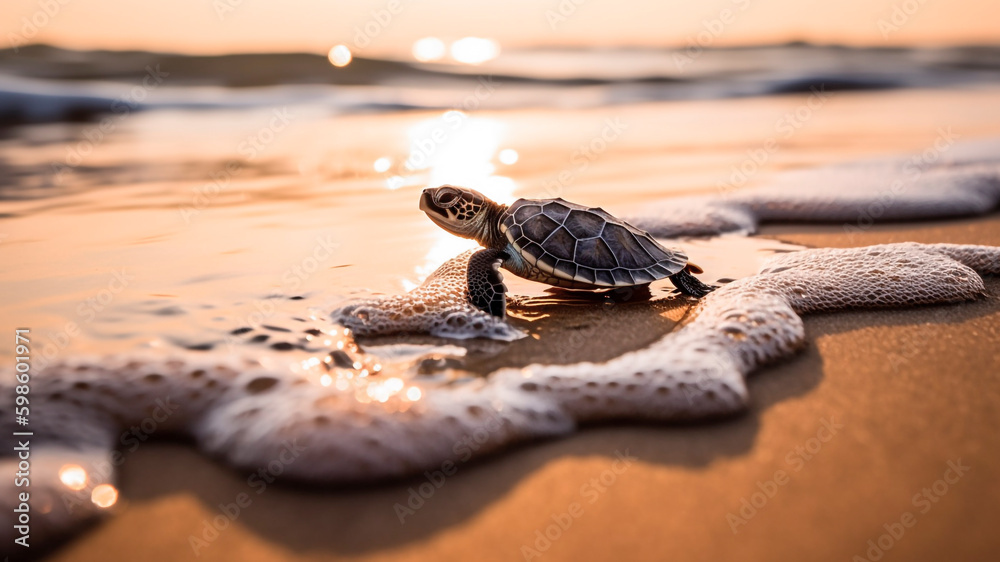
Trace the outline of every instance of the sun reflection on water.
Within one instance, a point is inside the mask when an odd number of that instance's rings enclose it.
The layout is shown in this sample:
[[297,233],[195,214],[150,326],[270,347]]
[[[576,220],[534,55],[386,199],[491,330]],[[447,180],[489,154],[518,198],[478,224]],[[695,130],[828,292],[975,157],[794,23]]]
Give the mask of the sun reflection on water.
[[[495,119],[474,117],[457,110],[450,110],[435,118],[423,121],[413,126],[409,131],[410,153],[405,163],[406,168],[426,181],[426,187],[450,184],[474,188],[496,202],[507,204],[513,202],[517,183],[509,177],[496,174],[498,161],[510,166],[516,162],[516,151],[508,148],[500,149],[506,130],[505,124]],[[409,290],[415,287],[441,264],[464,251],[479,246],[475,241],[460,238],[442,230],[435,230],[435,239],[422,264],[415,269],[416,280],[403,280],[404,287]]]
[[[313,344],[322,342],[323,350],[317,354],[294,362],[289,365],[292,372],[304,376],[315,384],[335,391],[340,396],[347,396],[362,404],[376,404],[390,411],[405,411],[423,398],[423,391],[397,366],[386,367],[378,357],[365,353],[356,343],[350,330],[338,327],[326,330],[314,330],[306,339]],[[387,369],[393,374],[385,373]]]
[[430,62],[437,61],[443,58],[446,52],[446,47],[444,42],[440,39],[436,37],[425,37],[414,42],[412,49],[412,54],[417,61],[424,62]]
[[475,65],[494,59],[499,55],[500,49],[499,43],[492,39],[476,37],[466,37],[455,41],[450,46],[450,52],[451,56],[455,61],[466,64]]

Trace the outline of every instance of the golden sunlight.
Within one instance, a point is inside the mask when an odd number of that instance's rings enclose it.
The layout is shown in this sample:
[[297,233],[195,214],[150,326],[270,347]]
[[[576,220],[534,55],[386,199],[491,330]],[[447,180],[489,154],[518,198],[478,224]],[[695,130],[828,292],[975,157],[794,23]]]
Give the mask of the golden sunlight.
[[415,59],[420,62],[431,62],[441,60],[445,55],[446,51],[446,47],[443,41],[436,37],[425,37],[414,42],[412,49],[412,54]]
[[[498,150],[506,128],[503,123],[495,119],[471,117],[462,111],[450,110],[436,118],[419,122],[410,129],[410,154],[404,166],[412,172],[426,171],[428,175],[424,185],[431,186],[450,184],[472,187],[496,202],[507,204],[512,203],[516,184],[513,179],[496,174],[495,160],[501,152],[500,160],[512,163],[516,160],[516,151]],[[415,287],[441,264],[464,251],[479,246],[475,241],[455,236],[436,228],[435,241],[425,257],[425,262],[414,270],[418,280],[403,280],[403,286],[409,290]]]
[[499,152],[498,158],[500,162],[506,165],[512,165],[516,163],[519,158],[519,154],[516,150],[512,149],[504,149]]
[[492,39],[488,39],[475,37],[467,37],[453,42],[450,47],[450,52],[451,56],[455,61],[466,64],[477,65],[495,58],[499,55],[500,48],[498,43]]
[[385,172],[391,167],[392,163],[391,158],[387,157],[381,157],[376,159],[373,165],[374,170],[380,173]]
[[336,67],[344,67],[351,63],[353,56],[349,48],[345,45],[337,45],[329,50],[328,57],[329,61]]

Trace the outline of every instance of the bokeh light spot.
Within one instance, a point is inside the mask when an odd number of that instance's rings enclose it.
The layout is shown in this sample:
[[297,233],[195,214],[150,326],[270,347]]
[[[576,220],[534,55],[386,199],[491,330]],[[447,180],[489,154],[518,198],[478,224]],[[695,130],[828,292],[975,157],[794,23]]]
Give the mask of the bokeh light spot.
[[496,41],[489,39],[474,37],[467,37],[453,42],[450,47],[451,57],[458,62],[475,65],[494,59],[498,56],[500,49],[499,45]]
[[351,63],[353,57],[351,51],[346,45],[337,45],[330,49],[328,56],[330,63],[337,67],[344,67]]
[[412,50],[413,57],[418,61],[427,62],[438,61],[444,57],[446,50],[445,44],[441,39],[434,37],[428,37],[417,40],[413,45]]
[[71,490],[78,491],[83,489],[86,485],[88,477],[86,471],[78,465],[72,464],[62,466],[59,472],[59,478],[62,483]]
[[498,157],[501,163],[507,165],[511,165],[517,162],[519,158],[519,155],[517,151],[513,149],[504,149],[499,152]]
[[100,508],[108,508],[112,506],[117,502],[118,496],[118,492],[116,488],[108,484],[102,484],[95,487],[91,494],[91,501]]
[[381,173],[386,171],[390,168],[392,164],[392,160],[387,157],[381,157],[376,159],[373,166],[375,171]]

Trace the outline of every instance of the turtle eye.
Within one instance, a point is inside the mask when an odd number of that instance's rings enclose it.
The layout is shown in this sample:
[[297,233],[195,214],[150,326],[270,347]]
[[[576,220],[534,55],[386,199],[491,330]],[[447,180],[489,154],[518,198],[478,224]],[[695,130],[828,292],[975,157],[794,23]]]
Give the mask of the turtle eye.
[[459,198],[459,194],[452,190],[442,190],[438,195],[436,199],[437,204],[441,206],[446,208],[452,206],[458,202]]

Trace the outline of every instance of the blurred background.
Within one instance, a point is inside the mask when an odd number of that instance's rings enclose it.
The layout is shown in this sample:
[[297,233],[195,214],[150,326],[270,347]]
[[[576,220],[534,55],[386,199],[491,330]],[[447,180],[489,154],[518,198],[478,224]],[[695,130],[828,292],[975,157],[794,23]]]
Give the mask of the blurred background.
[[[571,0],[491,2],[384,0],[350,2],[215,0],[184,0],[142,4],[113,0],[8,0],[0,9],[0,33],[9,48],[0,53],[0,116],[6,122],[82,118],[92,111],[106,111],[117,91],[102,82],[142,81],[148,64],[163,66],[154,89],[124,101],[131,107],[214,107],[312,101],[335,109],[437,107],[455,105],[456,88],[468,88],[464,75],[490,75],[507,78],[504,89],[479,98],[477,108],[541,106],[570,107],[651,100],[755,95],[800,90],[803,84],[825,80],[837,88],[911,87],[995,79],[998,62],[995,50],[980,48],[1000,41],[995,3],[984,0],[896,0],[828,2],[779,0],[720,0],[712,2]],[[337,89],[297,88],[258,90],[266,85],[340,85]],[[55,88],[52,80],[72,80]],[[222,93],[207,86],[233,88]]]
[[[408,59],[414,41],[429,36],[450,39],[472,36],[493,38],[505,49],[548,47],[684,47],[687,38],[702,31],[702,21],[715,18],[727,7],[738,13],[738,18],[717,40],[716,46],[740,46],[798,41],[852,45],[945,45],[994,43],[1000,40],[995,20],[996,4],[987,0],[954,0],[946,3],[929,0],[845,0],[837,3],[808,0],[717,0],[709,2],[680,1],[524,0],[468,2],[457,0],[363,0],[351,1],[290,0],[282,2],[243,0],[182,0],[138,4],[121,0],[58,0],[48,3],[35,0],[7,0],[1,9],[0,32],[9,41],[19,33],[27,43],[45,43],[76,49],[146,50],[195,54],[220,54],[236,52],[301,52],[324,53],[335,44],[352,41],[382,11],[404,16],[380,23],[381,32],[366,45],[356,45],[370,56]],[[26,26],[25,18],[38,28],[34,35]],[[40,10],[49,14],[47,19],[34,14]]]

